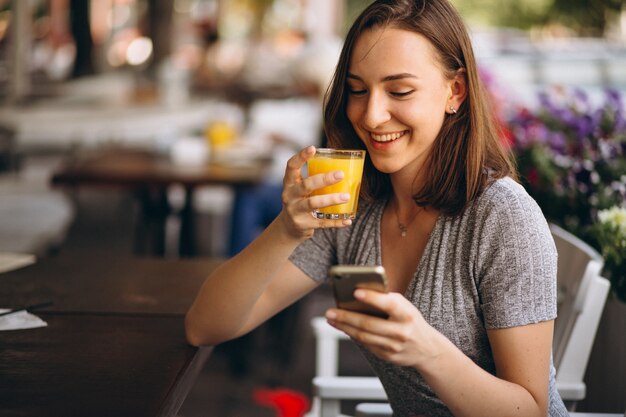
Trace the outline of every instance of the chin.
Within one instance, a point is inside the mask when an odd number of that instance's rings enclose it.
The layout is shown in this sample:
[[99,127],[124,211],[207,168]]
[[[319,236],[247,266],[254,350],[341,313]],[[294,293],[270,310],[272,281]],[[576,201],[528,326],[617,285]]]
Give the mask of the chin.
[[392,160],[382,160],[378,159],[376,160],[372,159],[372,163],[375,168],[382,173],[386,174],[390,174],[394,173],[398,171],[402,168],[396,161]]

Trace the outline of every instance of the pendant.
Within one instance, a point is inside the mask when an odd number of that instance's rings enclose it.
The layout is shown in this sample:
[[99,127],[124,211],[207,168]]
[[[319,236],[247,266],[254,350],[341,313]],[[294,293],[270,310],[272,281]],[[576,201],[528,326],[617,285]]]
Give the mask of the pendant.
[[403,238],[407,236],[407,234],[408,230],[406,225],[402,224],[398,224],[399,229],[400,229],[402,239]]

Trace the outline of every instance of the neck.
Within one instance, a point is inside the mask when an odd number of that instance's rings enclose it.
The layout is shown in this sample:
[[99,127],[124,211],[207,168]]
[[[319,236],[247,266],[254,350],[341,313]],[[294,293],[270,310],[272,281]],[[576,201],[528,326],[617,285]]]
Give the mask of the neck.
[[400,186],[392,181],[393,190],[393,194],[390,199],[390,204],[394,206],[394,210],[396,210],[401,214],[409,215],[419,208],[415,203],[414,198],[414,191],[415,187],[410,186]]
[[418,213],[425,210],[424,208],[417,205],[414,201],[412,197],[404,198],[400,200],[396,195],[390,203],[395,213],[399,214],[399,218],[402,222],[402,220],[407,221],[411,219]]
[[407,166],[405,169],[390,175],[391,184],[393,189],[393,194],[392,199],[398,206],[402,213],[415,206],[413,196],[415,195],[415,191],[419,189],[422,183],[421,177],[416,175],[415,170],[409,170]]
[[424,211],[424,207],[419,207],[413,203],[411,207],[407,207],[407,211],[403,212],[406,214],[401,214],[399,207],[398,200],[396,199],[391,203],[394,212],[398,229],[402,238],[404,238],[409,234],[409,230],[417,217],[418,217],[420,213]]

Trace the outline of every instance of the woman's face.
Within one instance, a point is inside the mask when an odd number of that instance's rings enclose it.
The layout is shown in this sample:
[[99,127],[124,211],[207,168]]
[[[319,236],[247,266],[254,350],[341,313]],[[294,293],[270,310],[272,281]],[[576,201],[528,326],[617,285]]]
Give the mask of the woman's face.
[[445,78],[434,48],[428,40],[420,34],[390,27],[377,27],[362,33],[355,43],[349,65],[347,80],[348,98],[347,115],[359,137],[364,142],[374,166],[381,172],[392,174],[403,171],[413,176],[422,164],[442,125],[445,114],[451,104],[453,82]]

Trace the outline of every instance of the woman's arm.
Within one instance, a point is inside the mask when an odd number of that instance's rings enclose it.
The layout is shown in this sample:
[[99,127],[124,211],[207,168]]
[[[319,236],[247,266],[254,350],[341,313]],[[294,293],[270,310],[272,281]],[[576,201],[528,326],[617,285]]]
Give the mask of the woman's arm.
[[547,413],[550,356],[552,340],[553,321],[496,330],[488,330],[488,334],[496,367],[496,377],[476,364],[443,335],[427,323],[416,308],[399,293],[383,294],[368,290],[357,290],[354,296],[387,312],[390,318],[385,320],[343,310],[331,309],[326,313],[330,323],[347,334],[382,359],[398,365],[415,367],[422,375],[430,386],[455,416],[520,416],[545,417]]
[[448,340],[444,341],[445,347],[441,349],[437,359],[422,366],[421,372],[429,384],[455,416],[547,416],[550,360],[553,320],[539,323],[505,329],[489,330],[488,334],[496,366],[496,376],[491,375],[473,362]]
[[317,284],[287,260],[298,244],[312,236],[316,228],[349,226],[351,221],[316,219],[310,214],[313,209],[346,202],[340,193],[309,197],[312,190],[336,183],[343,178],[343,173],[339,171],[302,178],[300,172],[305,162],[315,154],[315,147],[308,147],[290,159],[285,172],[283,198],[283,210],[261,235],[239,254],[223,264],[212,273],[203,284],[195,300],[186,315],[185,325],[188,342],[194,345],[213,345],[246,333],[314,288]]
[[275,221],[267,230],[238,255],[221,265],[206,279],[186,316],[185,323],[187,338],[192,345],[214,345],[246,333],[314,288],[316,283],[286,259],[297,244],[283,238]]

